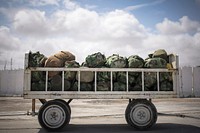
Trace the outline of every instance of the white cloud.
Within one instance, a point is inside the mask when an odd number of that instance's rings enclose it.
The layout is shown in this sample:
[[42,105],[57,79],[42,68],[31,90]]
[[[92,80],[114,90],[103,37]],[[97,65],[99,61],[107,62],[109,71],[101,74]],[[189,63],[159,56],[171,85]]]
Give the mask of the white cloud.
[[20,33],[27,36],[31,35],[36,36],[42,36],[47,34],[48,32],[48,21],[46,19],[45,12],[37,10],[30,10],[26,9],[28,10],[22,10],[18,11],[14,17],[14,21],[13,25],[15,30]]
[[47,36],[62,36],[64,35],[72,38],[76,40],[96,41],[97,40],[116,40],[117,43],[121,39],[127,38],[125,42],[130,43],[133,41],[135,42],[139,42],[146,37],[146,31],[143,25],[139,23],[135,16],[131,15],[128,13],[121,10],[117,10],[107,13],[101,15],[96,12],[81,8],[77,8],[77,9],[70,11],[59,10],[52,14],[50,18],[46,17],[44,12],[37,10],[22,10],[16,13],[15,18],[14,26],[15,30],[24,35],[37,37],[38,36],[44,37]]
[[81,36],[87,36],[87,34],[85,33],[91,32],[89,31],[94,30],[95,27],[93,27],[98,21],[98,14],[95,12],[91,12],[93,11],[86,10],[82,8],[77,8],[76,10],[70,11],[58,11],[53,14],[51,18],[52,31],[57,33],[58,34],[66,34],[66,35],[75,37],[75,35],[80,37]]
[[179,19],[179,22],[175,22],[168,20],[170,19],[165,18],[163,22],[162,23],[158,23],[156,26],[157,29],[160,33],[165,34],[176,34],[191,33],[195,33],[200,30],[200,23],[196,21],[190,20],[187,16],[183,16],[183,17]]
[[4,26],[0,26],[0,69],[4,68],[6,64],[7,65],[11,63],[10,62],[11,58],[15,60],[16,61],[12,63],[15,63],[14,67],[17,68],[22,67],[23,61],[21,57],[23,56],[21,50],[21,40],[13,35],[12,34],[9,28]]
[[0,26],[0,42],[1,40],[0,44],[0,48],[1,46],[0,52],[7,51],[13,51],[19,46],[20,42],[20,40],[16,37],[15,37],[10,33],[10,29],[9,28],[4,26]]

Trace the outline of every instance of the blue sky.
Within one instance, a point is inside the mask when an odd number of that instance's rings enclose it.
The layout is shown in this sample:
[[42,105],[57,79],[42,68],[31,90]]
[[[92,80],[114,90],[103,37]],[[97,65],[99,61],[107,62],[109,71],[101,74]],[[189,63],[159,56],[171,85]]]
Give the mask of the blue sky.
[[[200,14],[199,16],[200,8],[200,1],[198,0],[113,0],[71,0],[86,8],[90,7],[90,10],[94,10],[100,13],[107,12],[117,9],[127,10],[125,9],[129,7],[131,8],[129,10],[127,9],[131,14],[135,15],[138,20],[144,25],[150,28],[154,28],[155,24],[162,21],[165,18],[175,21],[182,17],[183,16],[187,16],[191,19],[200,21]],[[59,8],[64,8],[63,4],[62,6],[62,1],[59,1],[60,5],[58,6],[52,5],[48,5],[37,7],[29,4],[28,0],[21,0],[17,1],[11,0],[1,0],[0,3],[0,7],[7,8],[36,8],[40,10],[44,10],[48,13],[50,13],[55,10]],[[1,17],[0,23],[2,24],[6,24],[7,20],[3,14],[0,14],[0,19]]]
[[60,50],[69,50],[77,56],[77,61],[82,62],[87,55],[99,51],[109,56],[110,54],[117,53],[123,56],[128,56],[133,54],[137,54],[145,59],[149,52],[155,51],[156,49],[163,48],[169,53],[177,53],[180,57],[180,62],[181,66],[193,66],[200,65],[200,56],[198,52],[200,49],[200,0],[0,0],[0,70],[6,65],[5,61],[9,63],[12,57],[15,67],[19,68],[23,67],[24,53],[30,50],[35,51],[39,51],[48,56]]

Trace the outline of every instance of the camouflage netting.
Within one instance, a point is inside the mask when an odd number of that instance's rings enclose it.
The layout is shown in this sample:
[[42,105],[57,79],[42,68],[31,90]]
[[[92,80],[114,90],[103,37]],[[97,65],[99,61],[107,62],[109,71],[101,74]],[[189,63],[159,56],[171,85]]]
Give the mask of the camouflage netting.
[[31,85],[31,91],[45,91],[45,82],[43,81],[39,81],[37,82],[32,82]]
[[113,54],[113,55],[108,57],[106,62],[106,66],[112,68],[123,68],[127,67],[127,58],[120,56],[117,54]]
[[[168,59],[167,52],[165,50],[161,49],[157,50],[152,54],[149,54],[149,59],[148,57],[145,61],[144,67],[147,68],[167,68]],[[148,91],[156,91],[158,90],[157,85],[157,74],[152,72],[148,72],[150,73],[145,73],[144,78],[145,86],[145,90]],[[160,88],[163,87],[163,88],[159,90],[167,91],[172,90],[173,86],[170,90],[169,88],[169,85],[164,86],[164,83],[169,84],[167,83],[173,80],[172,79],[172,75],[170,73],[162,72],[159,74]],[[167,82],[163,82],[163,81],[167,81]]]
[[[93,83],[92,82],[84,83],[86,82],[81,82],[80,85],[80,91],[94,91]],[[78,91],[78,81],[76,81],[73,85],[71,89],[73,91]]]
[[155,57],[157,58],[151,58],[146,60],[144,66],[146,68],[166,68],[167,64],[167,63],[164,59],[157,57],[159,58]]
[[128,67],[131,68],[143,68],[144,64],[144,60],[140,57],[137,55],[133,55],[129,57],[128,58]]
[[[76,77],[77,72],[75,71],[66,71],[64,75],[64,77],[66,80],[73,81],[77,78]],[[65,63],[65,67],[68,68],[79,68],[80,67],[79,63],[73,60],[74,61],[66,61]]]
[[95,53],[91,55],[88,55],[85,60],[85,65],[88,67],[95,68],[98,67],[96,68],[104,66],[106,61],[106,59],[105,55],[104,55],[99,52],[97,53]]
[[[109,72],[97,72],[97,81],[110,81],[111,77],[111,73]],[[116,73],[113,73],[112,76],[112,77],[115,82],[116,78]],[[103,67],[101,68],[105,68],[107,67]]]
[[43,55],[44,54],[40,54],[40,52],[38,52],[32,53],[30,50],[29,54],[29,58],[28,67],[44,67],[44,64],[47,59],[48,58]]
[[111,90],[110,85],[111,85],[110,81],[101,81],[97,82],[97,91],[110,91]]
[[[40,71],[32,71],[31,74],[31,90],[34,91],[44,91],[45,89],[45,73]],[[28,59],[29,57],[28,67],[44,67],[44,64],[47,58],[42,54],[39,52],[32,53],[30,50],[29,55]]]
[[[99,52],[87,56],[85,60],[81,66],[75,60],[75,56],[71,53],[67,51],[61,51],[47,58],[42,54],[38,52],[34,53],[30,52],[29,55],[29,62],[28,67],[55,67],[78,68],[82,67],[85,68],[151,68],[169,68],[169,60],[166,50],[160,49],[148,55],[149,57],[144,60],[140,56],[136,55],[132,55],[127,58],[121,56],[117,54],[114,54],[106,58],[105,55]],[[142,72],[128,72],[128,76],[126,72],[112,72],[112,81],[113,91],[126,91],[127,85],[127,75],[128,77],[128,87],[129,91],[142,91]],[[78,79],[79,79],[77,71],[65,71],[64,76],[64,91],[78,91]],[[31,90],[36,91],[41,91],[45,90],[45,72],[33,71],[31,74]],[[97,91],[111,91],[111,72],[97,72]],[[80,90],[83,91],[94,91],[94,72],[86,71],[82,71],[80,78],[80,85],[81,83]],[[48,79],[48,90],[53,91],[62,91],[62,72],[49,72]],[[158,91],[157,84],[157,73],[153,72],[144,72],[144,87],[145,91]],[[159,83],[160,91],[172,91],[173,87],[172,73],[162,72],[159,75]]]
[[[123,68],[127,67],[127,58],[121,56],[117,54],[112,54],[114,55],[109,56],[106,61],[105,65],[107,66],[105,67],[112,68]],[[125,90],[124,85],[126,84],[122,83],[124,82],[124,80],[121,75],[123,75],[119,72],[114,72],[112,73],[113,81],[113,90],[116,91],[121,91]],[[105,81],[108,83],[103,86],[108,86],[107,89],[108,87],[110,91],[111,88],[109,87],[111,86],[110,83],[111,85],[110,76],[111,78],[110,72],[102,72],[102,77],[108,77],[108,80]],[[120,81],[121,79],[122,81],[121,83]],[[100,85],[98,84],[97,84],[98,86]],[[102,88],[101,90],[103,90]]]

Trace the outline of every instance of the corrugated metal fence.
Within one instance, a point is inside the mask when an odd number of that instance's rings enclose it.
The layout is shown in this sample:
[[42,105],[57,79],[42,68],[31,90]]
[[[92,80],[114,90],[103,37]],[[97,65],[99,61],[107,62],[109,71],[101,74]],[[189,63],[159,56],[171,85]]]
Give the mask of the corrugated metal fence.
[[[179,78],[180,88],[178,88],[180,97],[200,97],[200,67],[184,67],[179,69]],[[0,71],[0,96],[21,96],[23,93],[23,79],[24,71],[22,70],[3,70],[5,71]]]

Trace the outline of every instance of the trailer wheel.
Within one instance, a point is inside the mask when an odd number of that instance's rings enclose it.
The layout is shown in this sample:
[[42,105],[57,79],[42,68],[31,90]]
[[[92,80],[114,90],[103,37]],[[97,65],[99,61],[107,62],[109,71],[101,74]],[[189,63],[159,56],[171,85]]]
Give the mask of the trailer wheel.
[[61,99],[56,99],[54,100],[59,101],[66,105],[68,108],[71,116],[71,107],[70,106],[65,100]]
[[62,128],[67,124],[69,124],[70,118],[70,112],[68,106],[64,105],[61,101],[56,100],[52,100],[47,102],[43,105],[42,105],[39,111],[38,118],[39,124],[40,122],[41,127],[45,128],[47,130],[53,131],[58,130]]
[[153,103],[145,99],[136,99],[129,103],[126,109],[125,113],[125,117],[128,124],[135,128],[140,130],[144,130],[149,128],[153,126],[156,123],[157,119],[157,112],[156,108]]

